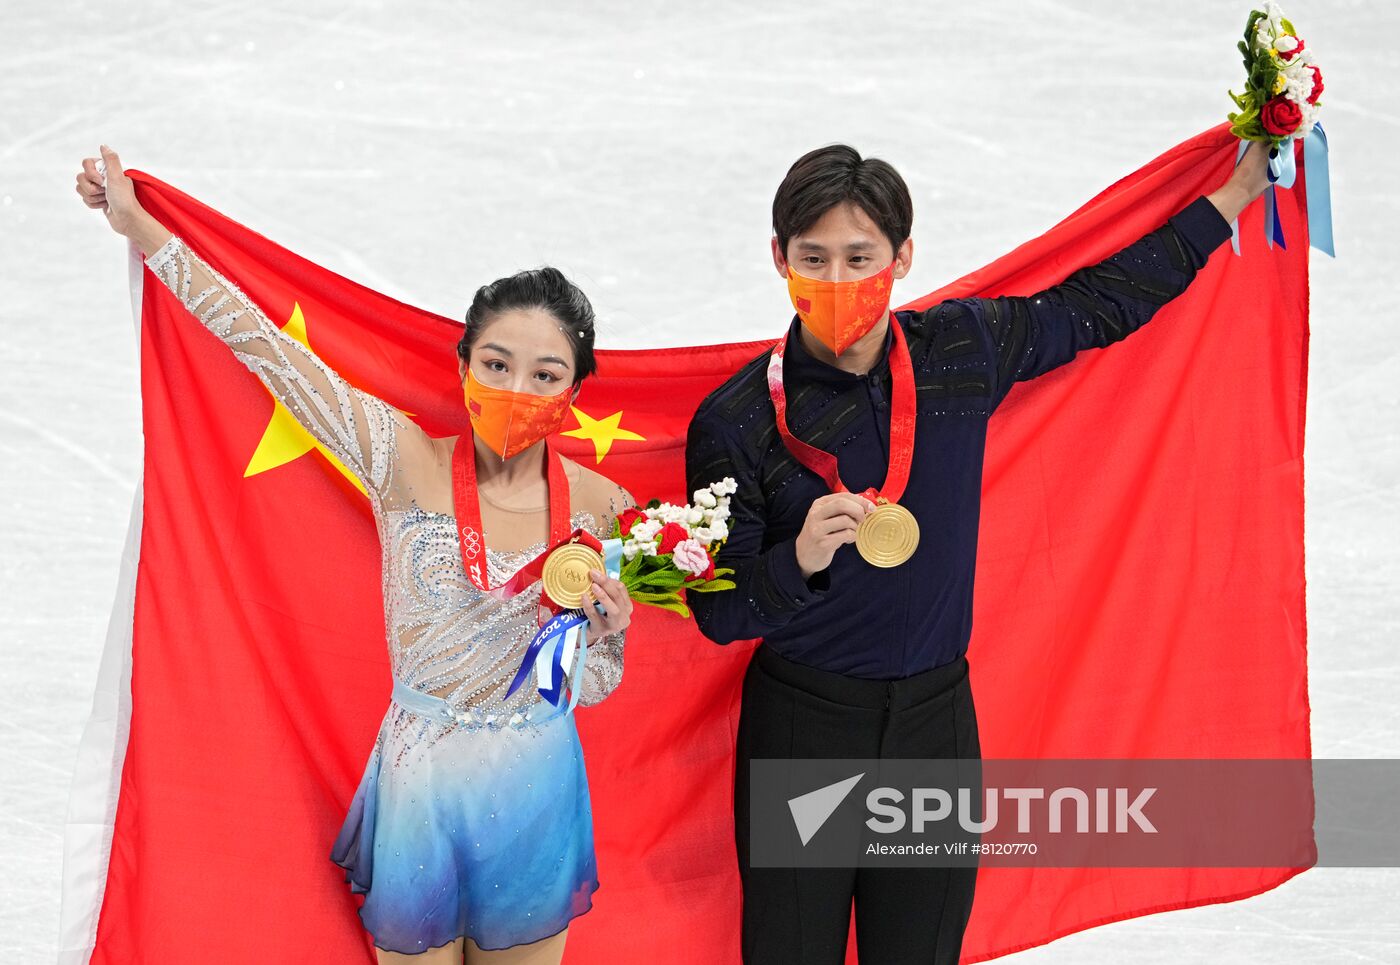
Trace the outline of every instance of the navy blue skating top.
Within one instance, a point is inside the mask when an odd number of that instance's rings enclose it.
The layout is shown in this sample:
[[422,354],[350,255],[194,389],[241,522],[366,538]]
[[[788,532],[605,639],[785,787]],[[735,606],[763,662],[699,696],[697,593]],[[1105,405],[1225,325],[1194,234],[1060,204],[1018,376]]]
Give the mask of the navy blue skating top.
[[[966,650],[970,637],[984,449],[988,419],[1013,386],[1068,362],[1080,351],[1121,341],[1148,321],[1163,304],[1184,291],[1212,252],[1230,236],[1230,225],[1204,195],[1153,231],[1096,265],[1077,270],[1063,282],[1031,296],[949,299],[921,312],[894,313],[907,337],[915,371],[917,423],[911,475],[901,501],[917,518],[921,536],[913,557],[895,568],[876,568],[861,558],[853,543],[839,546],[829,567],[803,580],[794,546],[811,502],[829,491],[822,478],[796,461],[781,441],[764,377],[769,352],[758,355],[702,401],[689,427],[686,456],[688,492],[730,475],[739,485],[730,502],[729,536],[715,562],[734,568],[735,590],[688,595],[699,629],[717,644],[758,637],[788,659],[823,670],[872,679],[898,679],[951,662]],[[842,481],[854,493],[883,484],[888,466],[891,377],[888,356],[892,333],[871,372],[859,376],[816,359],[803,347],[794,315],[784,365],[789,427],[798,438],[836,455]]]

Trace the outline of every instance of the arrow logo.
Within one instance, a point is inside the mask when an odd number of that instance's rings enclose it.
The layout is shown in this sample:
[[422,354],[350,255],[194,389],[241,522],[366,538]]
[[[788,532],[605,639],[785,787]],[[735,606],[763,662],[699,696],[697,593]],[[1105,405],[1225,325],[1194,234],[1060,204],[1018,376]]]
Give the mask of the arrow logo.
[[864,772],[788,800],[789,808],[803,845],[806,845],[864,776]]

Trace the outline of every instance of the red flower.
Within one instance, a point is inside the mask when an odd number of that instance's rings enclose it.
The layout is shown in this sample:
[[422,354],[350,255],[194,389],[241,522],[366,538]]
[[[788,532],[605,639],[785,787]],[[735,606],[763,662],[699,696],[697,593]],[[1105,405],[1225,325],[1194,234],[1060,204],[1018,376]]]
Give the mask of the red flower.
[[625,537],[629,535],[634,524],[639,520],[645,518],[645,513],[639,508],[633,507],[625,510],[618,516],[620,534]]
[[1267,101],[1261,112],[1261,124],[1267,132],[1277,137],[1289,135],[1299,126],[1303,115],[1298,105],[1284,95],[1280,94]]
[[1315,66],[1308,67],[1313,73],[1314,80],[1311,94],[1307,98],[1307,102],[1314,105],[1324,90],[1324,86],[1321,72],[1319,68]]
[[1285,61],[1290,60],[1305,48],[1305,44],[1302,38],[1294,36],[1293,39],[1297,40],[1297,45],[1291,51],[1285,52],[1279,51],[1279,57]]
[[687,530],[679,524],[672,522],[664,525],[658,533],[660,542],[657,551],[658,555],[672,552],[677,543],[690,537]]

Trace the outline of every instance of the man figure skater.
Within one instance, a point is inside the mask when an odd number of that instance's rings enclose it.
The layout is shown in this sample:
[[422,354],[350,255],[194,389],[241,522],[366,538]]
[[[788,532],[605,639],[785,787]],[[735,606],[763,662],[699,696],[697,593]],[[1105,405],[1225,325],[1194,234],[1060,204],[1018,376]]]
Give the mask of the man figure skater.
[[1116,254],[1033,296],[951,299],[921,312],[889,312],[890,285],[910,269],[912,204],[905,182],[892,166],[841,144],[812,151],[794,163],[774,196],[772,256],[797,309],[782,343],[749,362],[701,403],[689,427],[685,470],[690,491],[729,475],[736,479],[728,538],[715,563],[734,568],[735,590],[689,598],[701,632],[718,643],[762,637],[745,676],[736,751],[735,833],[743,890],[742,953],[748,965],[843,963],[853,899],[860,956],[873,963],[956,963],[972,904],[976,867],[752,868],[749,861],[749,761],[754,758],[981,758],[968,664],[983,455],[988,418],[1013,386],[1128,336],[1187,287],[1210,254],[1231,235],[1229,223],[1266,188],[1266,151],[1256,142],[1221,189],[1196,199],[1164,224]]

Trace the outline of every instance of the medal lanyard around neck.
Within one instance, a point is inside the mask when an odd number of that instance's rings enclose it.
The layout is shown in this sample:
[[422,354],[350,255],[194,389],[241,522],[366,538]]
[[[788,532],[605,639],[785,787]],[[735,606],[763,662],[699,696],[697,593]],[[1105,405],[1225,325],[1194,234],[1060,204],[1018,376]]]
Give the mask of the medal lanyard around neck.
[[464,568],[469,577],[478,588],[499,599],[507,599],[519,593],[539,578],[545,559],[554,547],[570,539],[570,489],[560,456],[545,439],[550,523],[550,538],[546,549],[498,587],[489,587],[484,557],[486,548],[483,535],[475,463],[474,436],[468,426],[457,439],[452,456],[453,498]]
[[[868,488],[861,494],[875,502],[881,497],[888,502],[897,503],[907,484],[911,467],[916,411],[912,361],[902,327],[891,312],[889,323],[893,329],[894,342],[890,357],[893,385],[890,426],[891,456],[884,485],[880,489]],[[833,492],[849,491],[839,478],[838,461],[834,455],[797,439],[789,429],[786,419],[786,396],[783,381],[782,361],[791,331],[772,348],[767,369],[768,390],[775,409],[777,428],[787,448],[803,465],[820,475]]]

